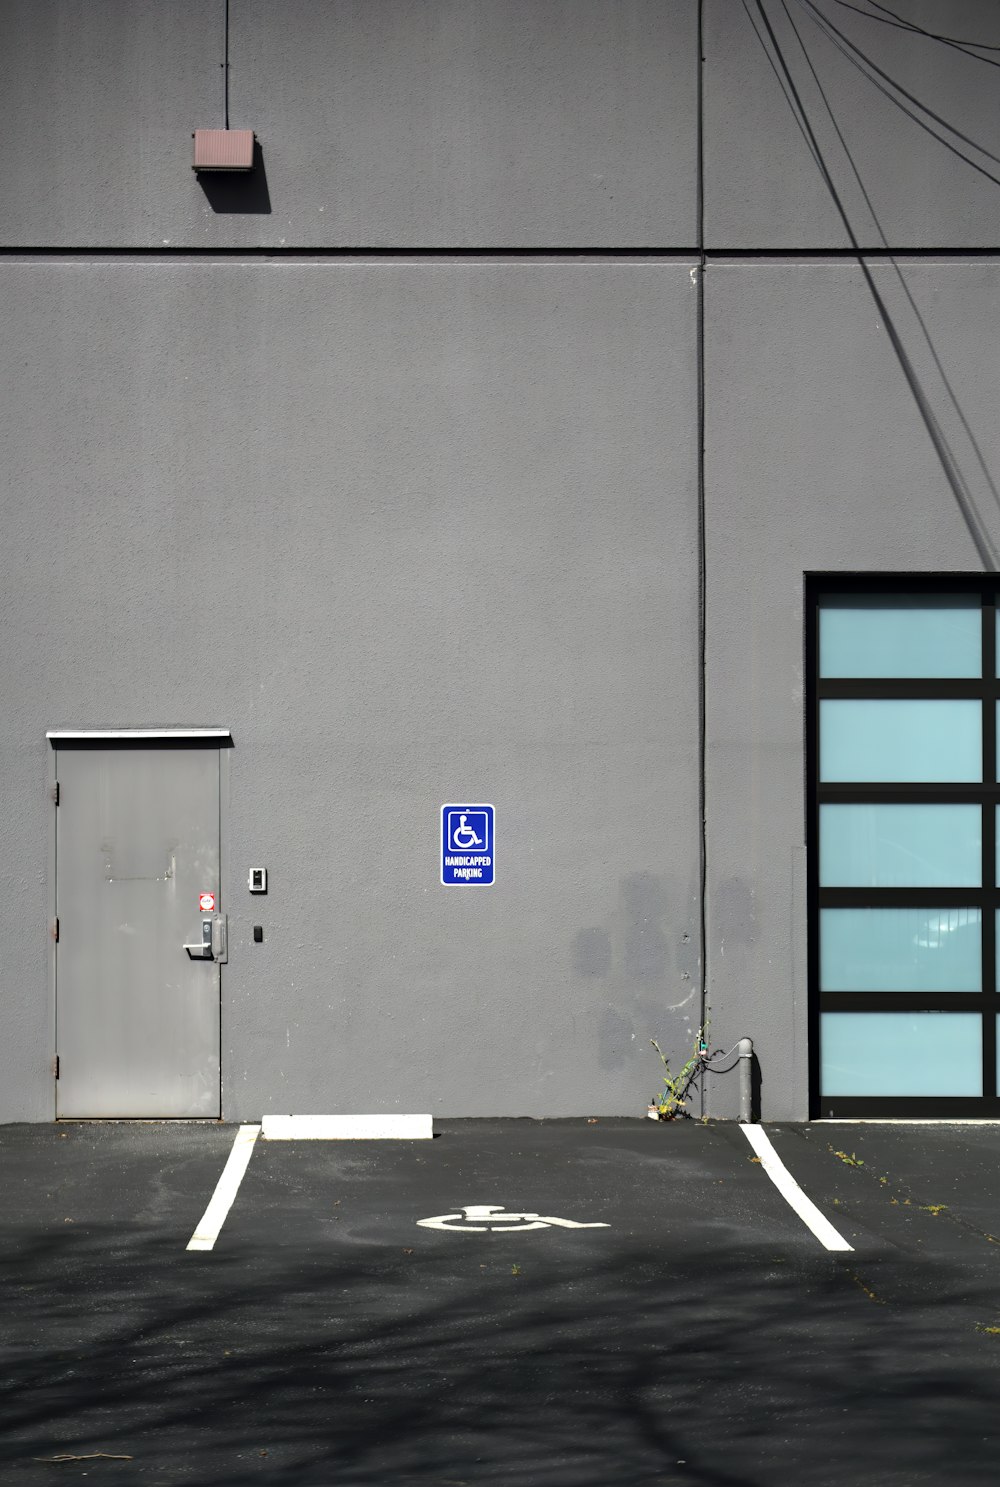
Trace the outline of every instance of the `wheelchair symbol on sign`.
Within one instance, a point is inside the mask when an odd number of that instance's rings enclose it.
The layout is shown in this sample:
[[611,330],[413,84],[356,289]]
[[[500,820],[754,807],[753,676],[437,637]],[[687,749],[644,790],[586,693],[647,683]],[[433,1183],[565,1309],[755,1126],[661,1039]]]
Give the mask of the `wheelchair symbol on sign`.
[[483,846],[484,842],[476,833],[472,827],[467,824],[468,819],[467,814],[459,814],[459,822],[457,826],[453,825],[451,831],[452,841],[455,847],[464,851]]
[[448,811],[448,836],[447,849],[453,852],[466,853],[475,851],[488,853],[490,849],[488,817],[485,811]]

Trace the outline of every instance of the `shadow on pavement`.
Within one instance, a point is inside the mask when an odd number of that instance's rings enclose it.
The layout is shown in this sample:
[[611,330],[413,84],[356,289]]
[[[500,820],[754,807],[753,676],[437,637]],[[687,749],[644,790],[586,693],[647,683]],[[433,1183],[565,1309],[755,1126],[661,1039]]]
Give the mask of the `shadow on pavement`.
[[[993,1484],[998,1338],[976,1333],[966,1295],[943,1269],[924,1298],[905,1294],[910,1281],[899,1261],[827,1257],[792,1260],[779,1247],[720,1245],[709,1253],[661,1253],[655,1237],[605,1258],[553,1263],[553,1253],[507,1236],[459,1251],[452,1239],[415,1237],[412,1250],[352,1245],[303,1256],[291,1243],[279,1250],[189,1255],[150,1230],[87,1226],[46,1237],[22,1230],[7,1263],[6,1365],[2,1390],[4,1480],[188,1483],[227,1487],[258,1479],[280,1484],[439,1484],[663,1487],[676,1481],[710,1487],[772,1487],[776,1484]],[[32,1458],[87,1452],[125,1453],[135,1459],[48,1465]]]

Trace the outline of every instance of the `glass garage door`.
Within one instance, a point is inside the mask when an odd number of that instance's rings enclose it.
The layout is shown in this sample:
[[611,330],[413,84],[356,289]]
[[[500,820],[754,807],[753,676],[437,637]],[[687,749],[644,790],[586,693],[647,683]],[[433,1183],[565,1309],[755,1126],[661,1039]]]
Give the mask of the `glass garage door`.
[[950,579],[925,588],[910,579],[905,589],[882,578],[848,592],[819,588],[810,607],[813,681],[810,965],[813,991],[813,1109],[821,1115],[979,1115],[998,1114],[996,917],[1000,903],[997,851],[997,611],[993,587]]

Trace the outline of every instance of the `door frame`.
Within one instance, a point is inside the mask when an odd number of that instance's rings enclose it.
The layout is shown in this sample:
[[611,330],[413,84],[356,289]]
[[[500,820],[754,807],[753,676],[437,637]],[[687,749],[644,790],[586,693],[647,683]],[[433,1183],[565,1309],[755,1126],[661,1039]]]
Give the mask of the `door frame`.
[[[1000,806],[1000,762],[997,757],[996,707],[1000,702],[995,615],[1000,608],[1000,581],[995,574],[964,572],[813,572],[805,574],[805,764],[808,894],[809,1119],[997,1119],[1000,1113],[996,1073],[1000,1029],[994,1019],[1000,1014],[1000,970],[996,963],[996,913],[1000,907],[1000,884],[996,868],[995,810]],[[922,900],[981,907],[982,990],[978,993],[942,993],[941,1006],[913,1007],[913,993],[821,993],[819,931],[821,907],[834,905],[838,894],[847,906],[873,898],[877,907],[919,907]],[[976,800],[983,809],[983,868],[980,888],[878,890],[821,888],[819,881],[819,805],[841,793],[849,800],[867,797],[877,801],[953,798]],[[823,783],[819,777],[819,713],[823,697],[935,697],[974,696],[982,700],[983,779],[964,786],[959,784]],[[983,1090],[980,1096],[823,1096],[821,1086],[821,1012],[830,1011],[975,1011],[983,1020]],[[982,610],[982,670],[979,678],[821,678],[819,662],[819,614],[823,595],[848,596],[853,593],[924,595],[958,593],[977,597]]]
[[[57,1121],[56,1057],[57,1019],[57,956],[55,934],[57,899],[57,810],[54,795],[57,778],[57,759],[60,744],[87,743],[154,745],[158,742],[182,743],[186,740],[204,743],[218,742],[220,764],[219,789],[219,884],[227,883],[230,791],[230,757],[233,744],[231,729],[221,727],[161,727],[76,728],[64,727],[46,731],[48,761],[46,793],[49,811],[47,850],[47,934],[48,1010],[51,1049],[50,1058],[51,1085],[50,1120]],[[222,1104],[223,1080],[222,976],[220,967],[220,1119],[224,1119]],[[229,894],[223,891],[223,903],[229,903]]]

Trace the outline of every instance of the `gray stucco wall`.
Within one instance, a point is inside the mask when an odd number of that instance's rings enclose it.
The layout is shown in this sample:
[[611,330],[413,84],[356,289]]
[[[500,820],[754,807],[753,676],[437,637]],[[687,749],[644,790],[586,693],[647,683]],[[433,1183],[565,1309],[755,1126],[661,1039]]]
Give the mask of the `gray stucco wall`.
[[[4,274],[13,375],[1,410],[10,484],[2,610],[6,649],[2,734],[15,808],[6,824],[5,973],[16,1007],[4,1044],[3,1114],[51,1115],[42,892],[47,824],[45,728],[224,723],[234,731],[225,899],[234,920],[224,1004],[225,1116],[236,1120],[270,1110],[430,1109],[441,1115],[635,1112],[657,1081],[647,1037],[664,1031],[663,1003],[689,1000],[697,981],[697,706],[695,293],[688,264],[605,262],[227,262],[7,262]],[[497,810],[497,885],[447,890],[438,883],[439,806],[459,798],[492,800]],[[270,867],[268,899],[251,901],[244,885],[251,861]],[[252,919],[266,923],[265,945],[249,944]]]

